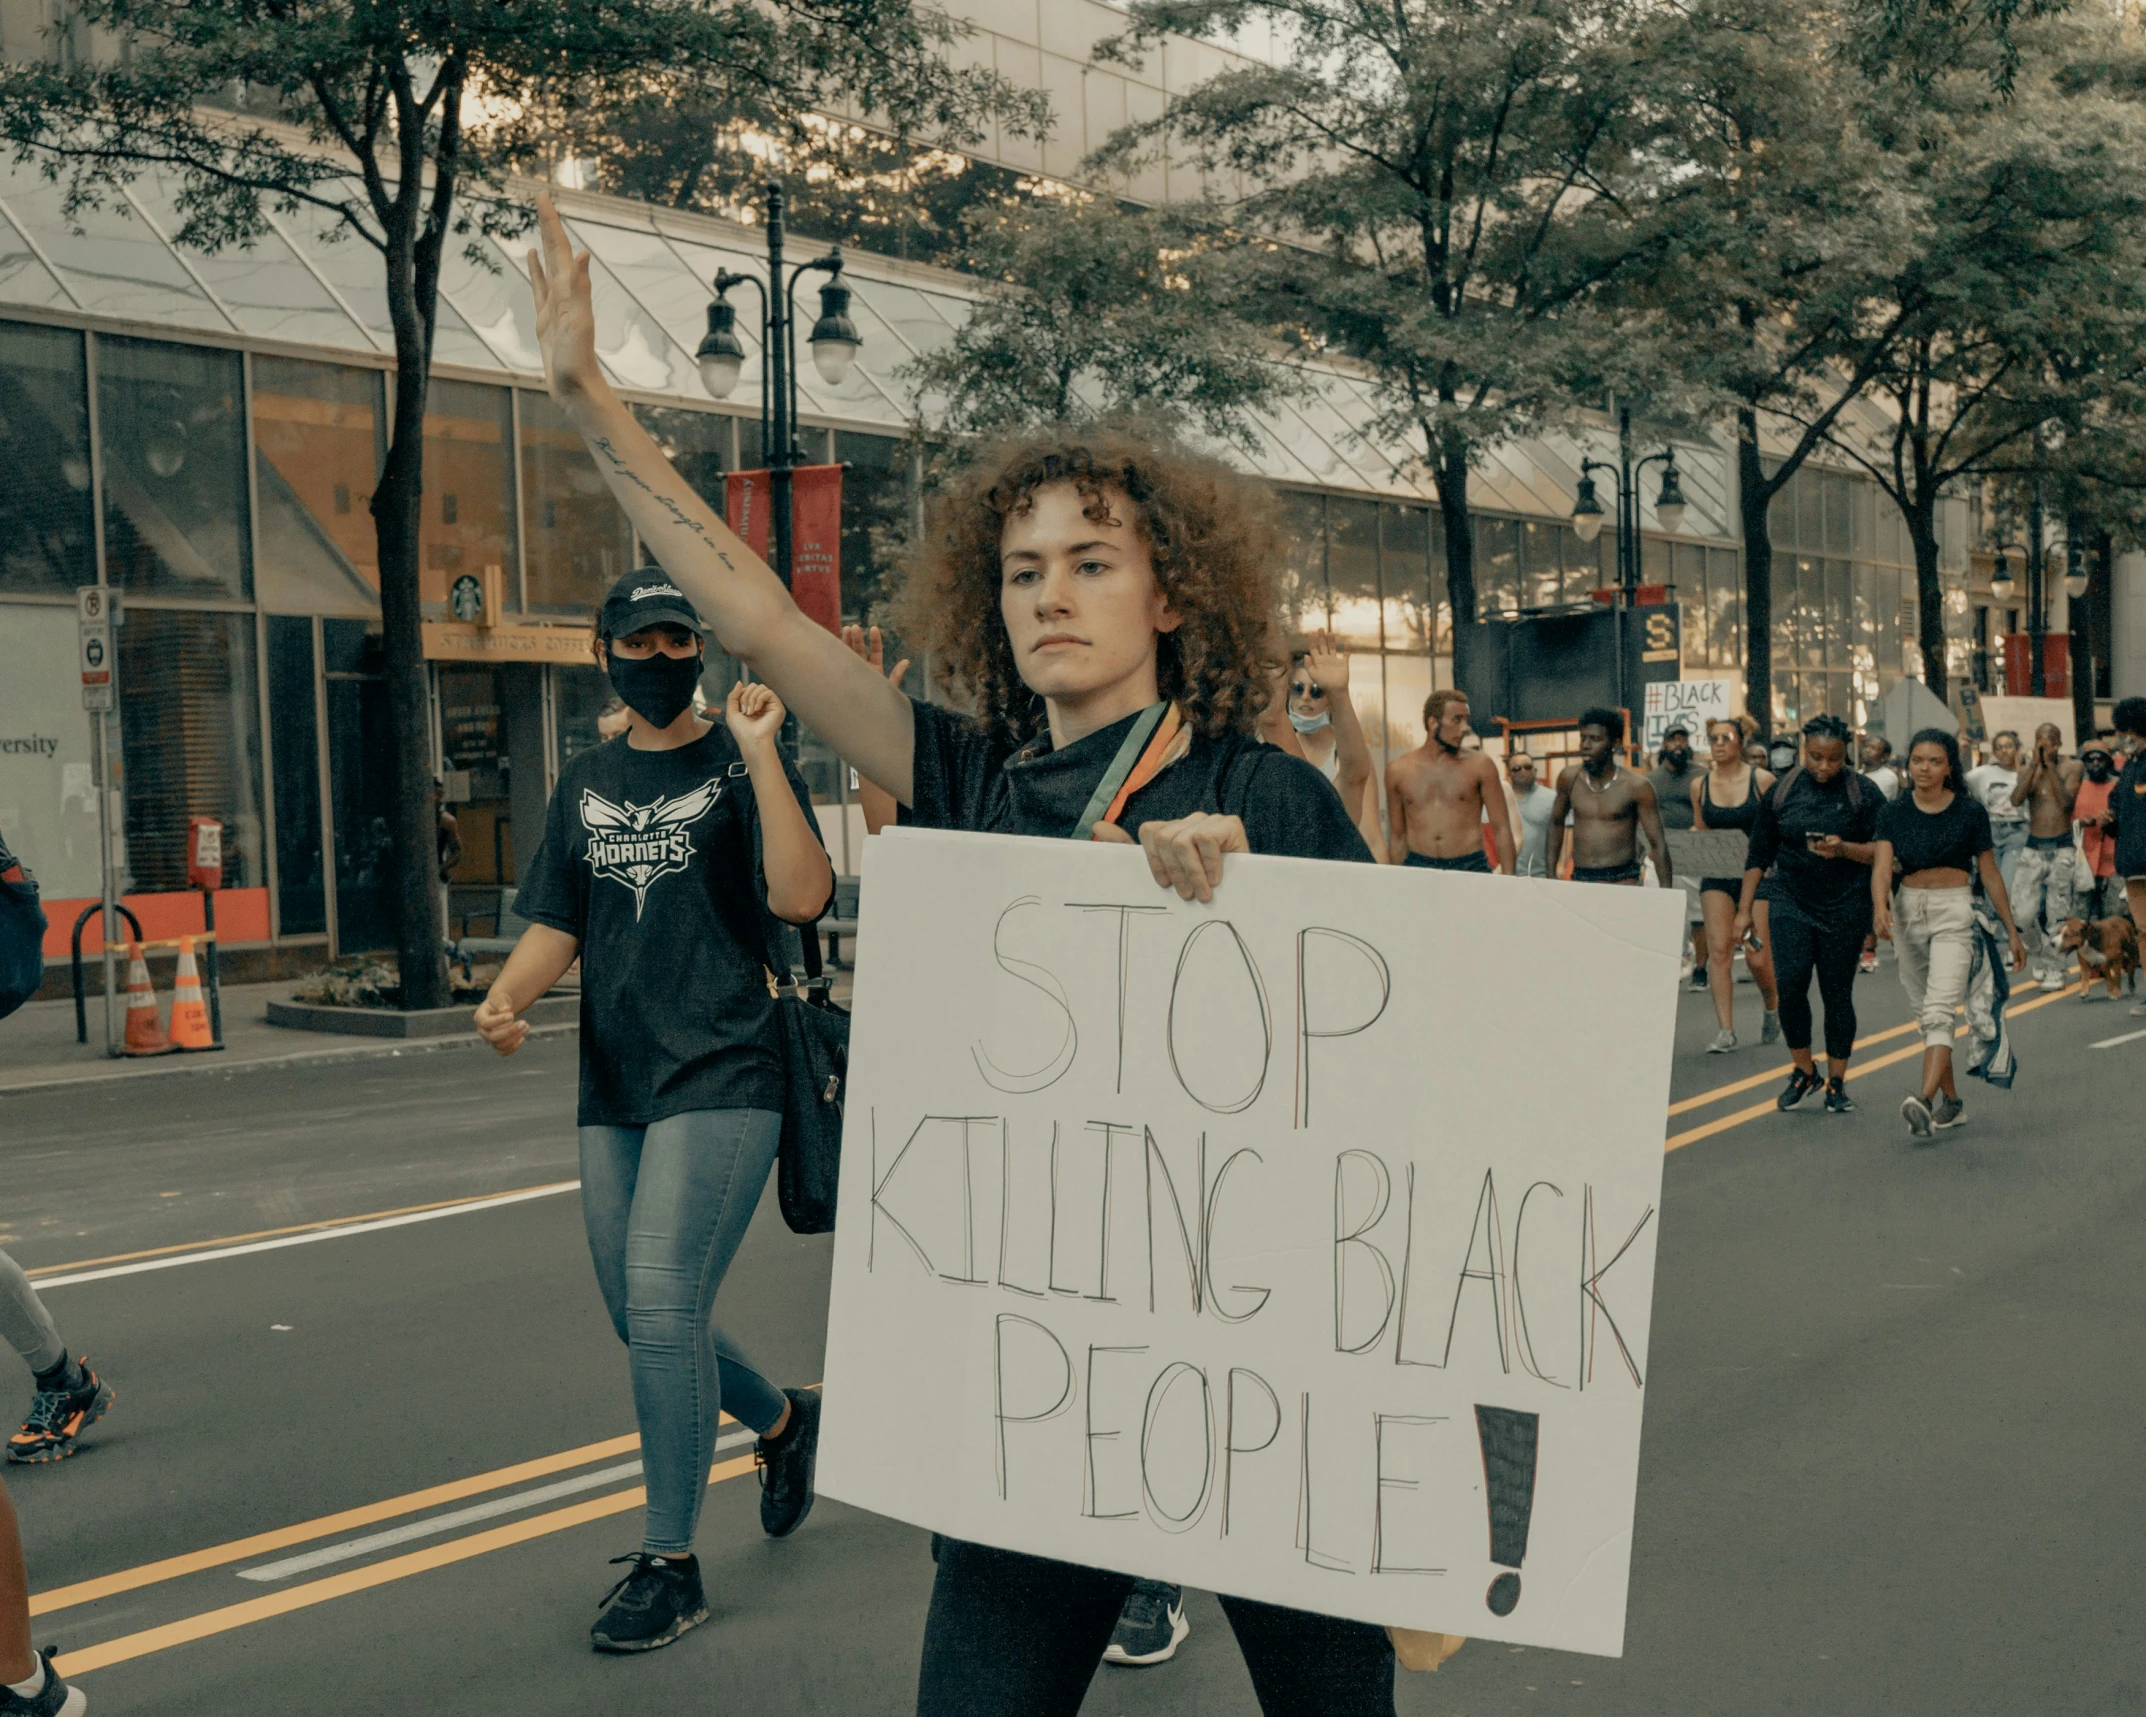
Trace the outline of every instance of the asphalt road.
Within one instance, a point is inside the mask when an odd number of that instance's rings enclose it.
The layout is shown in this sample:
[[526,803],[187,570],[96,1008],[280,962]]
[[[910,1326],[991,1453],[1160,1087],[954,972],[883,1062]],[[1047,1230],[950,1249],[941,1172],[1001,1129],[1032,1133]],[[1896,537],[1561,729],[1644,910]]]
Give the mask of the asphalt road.
[[[549,1040],[506,1063],[464,1054],[157,1080],[0,1098],[5,1246],[30,1270],[250,1238],[392,1211],[424,1219],[49,1289],[62,1328],[119,1386],[120,1403],[74,1461],[7,1474],[26,1531],[41,1641],[65,1647],[97,1713],[568,1713],[616,1709],[906,1713],[931,1573],[923,1534],[825,1501],[792,1541],[763,1540],[744,1446],[719,1464],[699,1542],[716,1620],[661,1654],[598,1659],[584,1632],[638,1526],[626,1367],[594,1293],[572,1180],[573,1042]],[[2146,1040],[2087,1047],[2141,1027],[2115,1006],[2052,999],[2018,1017],[2021,1078],[2012,1093],[1970,1091],[1970,1126],[1930,1149],[1911,1146],[1895,1108],[1913,1073],[1912,1037],[1881,1038],[1861,1059],[1912,1053],[1857,1080],[1858,1116],[1740,1114],[1772,1097],[1777,1050],[1706,1058],[1707,1002],[1682,999],[1626,1656],[1614,1661],[1472,1643],[1436,1675],[1402,1677],[1401,1712],[1466,1717],[1505,1712],[1791,1714],[2119,1713],[2146,1709],[2137,1593],[2146,1588],[2145,1372],[2135,1360],[2146,1313],[2146,1150],[2134,1092]],[[788,1234],[768,1198],[724,1290],[725,1318],[785,1380],[818,1378],[830,1244]],[[1170,1666],[1098,1675],[1089,1713],[1251,1714],[1251,1690],[1214,1601],[1192,1596],[1193,1637]],[[1858,985],[1867,1036],[1905,1019],[1890,968]],[[438,1217],[418,1208],[516,1191],[529,1197]]]

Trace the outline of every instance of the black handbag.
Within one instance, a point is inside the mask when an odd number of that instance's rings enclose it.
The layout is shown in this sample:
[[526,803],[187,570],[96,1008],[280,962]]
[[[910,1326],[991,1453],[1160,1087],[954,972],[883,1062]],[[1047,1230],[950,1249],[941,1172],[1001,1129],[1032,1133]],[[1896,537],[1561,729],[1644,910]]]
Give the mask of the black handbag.
[[[784,1068],[784,1105],[777,1168],[778,1199],[786,1224],[798,1234],[822,1234],[834,1229],[846,1085],[850,1015],[831,1000],[828,979],[823,976],[817,925],[792,926],[768,916],[771,961],[778,980],[776,1019]],[[801,984],[787,949],[794,936],[802,952],[803,980]]]
[[0,840],[0,1019],[14,1012],[38,992],[44,976],[43,939],[48,925],[35,879]]

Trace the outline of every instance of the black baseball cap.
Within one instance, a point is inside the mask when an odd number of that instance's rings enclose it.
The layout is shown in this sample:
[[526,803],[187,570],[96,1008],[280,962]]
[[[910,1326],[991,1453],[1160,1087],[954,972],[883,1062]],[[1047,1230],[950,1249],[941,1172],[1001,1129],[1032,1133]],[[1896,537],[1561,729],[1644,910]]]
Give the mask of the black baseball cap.
[[678,626],[704,639],[707,628],[690,601],[658,566],[641,566],[621,575],[608,592],[600,610],[599,629],[605,638],[625,637],[657,626]]
[[1675,718],[1663,729],[1662,738],[1665,740],[1672,735],[1681,735],[1687,738],[1691,737],[1692,729],[1688,721],[1683,718]]

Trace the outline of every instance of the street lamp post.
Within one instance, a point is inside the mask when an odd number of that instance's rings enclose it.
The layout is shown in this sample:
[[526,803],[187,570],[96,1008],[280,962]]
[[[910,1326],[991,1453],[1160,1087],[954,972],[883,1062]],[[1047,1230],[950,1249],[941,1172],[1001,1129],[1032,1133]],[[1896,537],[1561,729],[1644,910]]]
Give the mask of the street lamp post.
[[[796,287],[806,273],[823,272],[830,278],[820,290],[821,310],[808,338],[815,369],[831,387],[846,380],[862,341],[848,313],[851,290],[840,281],[844,262],[840,247],[796,265],[784,279],[784,193],[779,183],[770,181],[763,190],[767,244],[766,280],[724,268],[711,281],[716,297],[708,306],[706,333],[695,354],[701,376],[711,396],[726,400],[739,380],[747,353],[736,331],[736,308],[726,300],[730,288],[750,284],[759,295],[762,354],[760,420],[763,452],[769,472],[770,533],[773,567],[786,589],[792,586],[794,529],[793,511],[794,471],[803,461],[797,443]],[[781,737],[785,755],[794,762],[798,748],[795,716],[788,716]]]
[[[1600,533],[1604,514],[1592,472],[1612,473],[1616,480],[1616,604],[1621,608],[1633,606],[1640,581],[1641,557],[1638,518],[1638,482],[1647,464],[1662,463],[1662,480],[1656,503],[1657,520],[1672,534],[1679,533],[1686,511],[1673,446],[1636,461],[1632,460],[1630,407],[1620,401],[1618,458],[1615,465],[1583,458],[1572,521],[1581,541],[1592,543]],[[1619,702],[1629,709],[1630,704],[1624,636],[1625,619],[1620,615],[1616,622],[1617,678]]]
[[1616,476],[1616,579],[1619,604],[1631,605],[1640,579],[1640,539],[1638,525],[1638,481],[1647,464],[1661,463],[1664,467],[1656,505],[1657,518],[1672,535],[1680,531],[1686,508],[1672,446],[1634,462],[1631,453],[1630,406],[1619,403],[1619,453],[1616,465],[1584,458],[1572,520],[1582,542],[1593,542],[1601,531],[1604,512],[1592,474],[1598,470]]
[[2031,494],[2026,565],[2030,665],[2029,669],[2030,695],[2039,698],[2046,695],[2045,657],[2047,629],[2045,522],[2041,485],[2037,474]]

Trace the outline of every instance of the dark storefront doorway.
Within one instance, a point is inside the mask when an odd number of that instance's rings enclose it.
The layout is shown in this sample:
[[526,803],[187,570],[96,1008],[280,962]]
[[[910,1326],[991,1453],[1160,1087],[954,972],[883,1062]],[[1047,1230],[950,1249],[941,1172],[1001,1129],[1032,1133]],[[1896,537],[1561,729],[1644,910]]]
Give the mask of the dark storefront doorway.
[[443,662],[437,665],[441,746],[446,772],[446,803],[458,822],[463,852],[450,875],[448,898],[449,936],[496,933],[502,890],[512,890],[518,874],[517,851],[530,852],[541,835],[546,786],[544,696],[544,668],[534,665],[485,666]]

